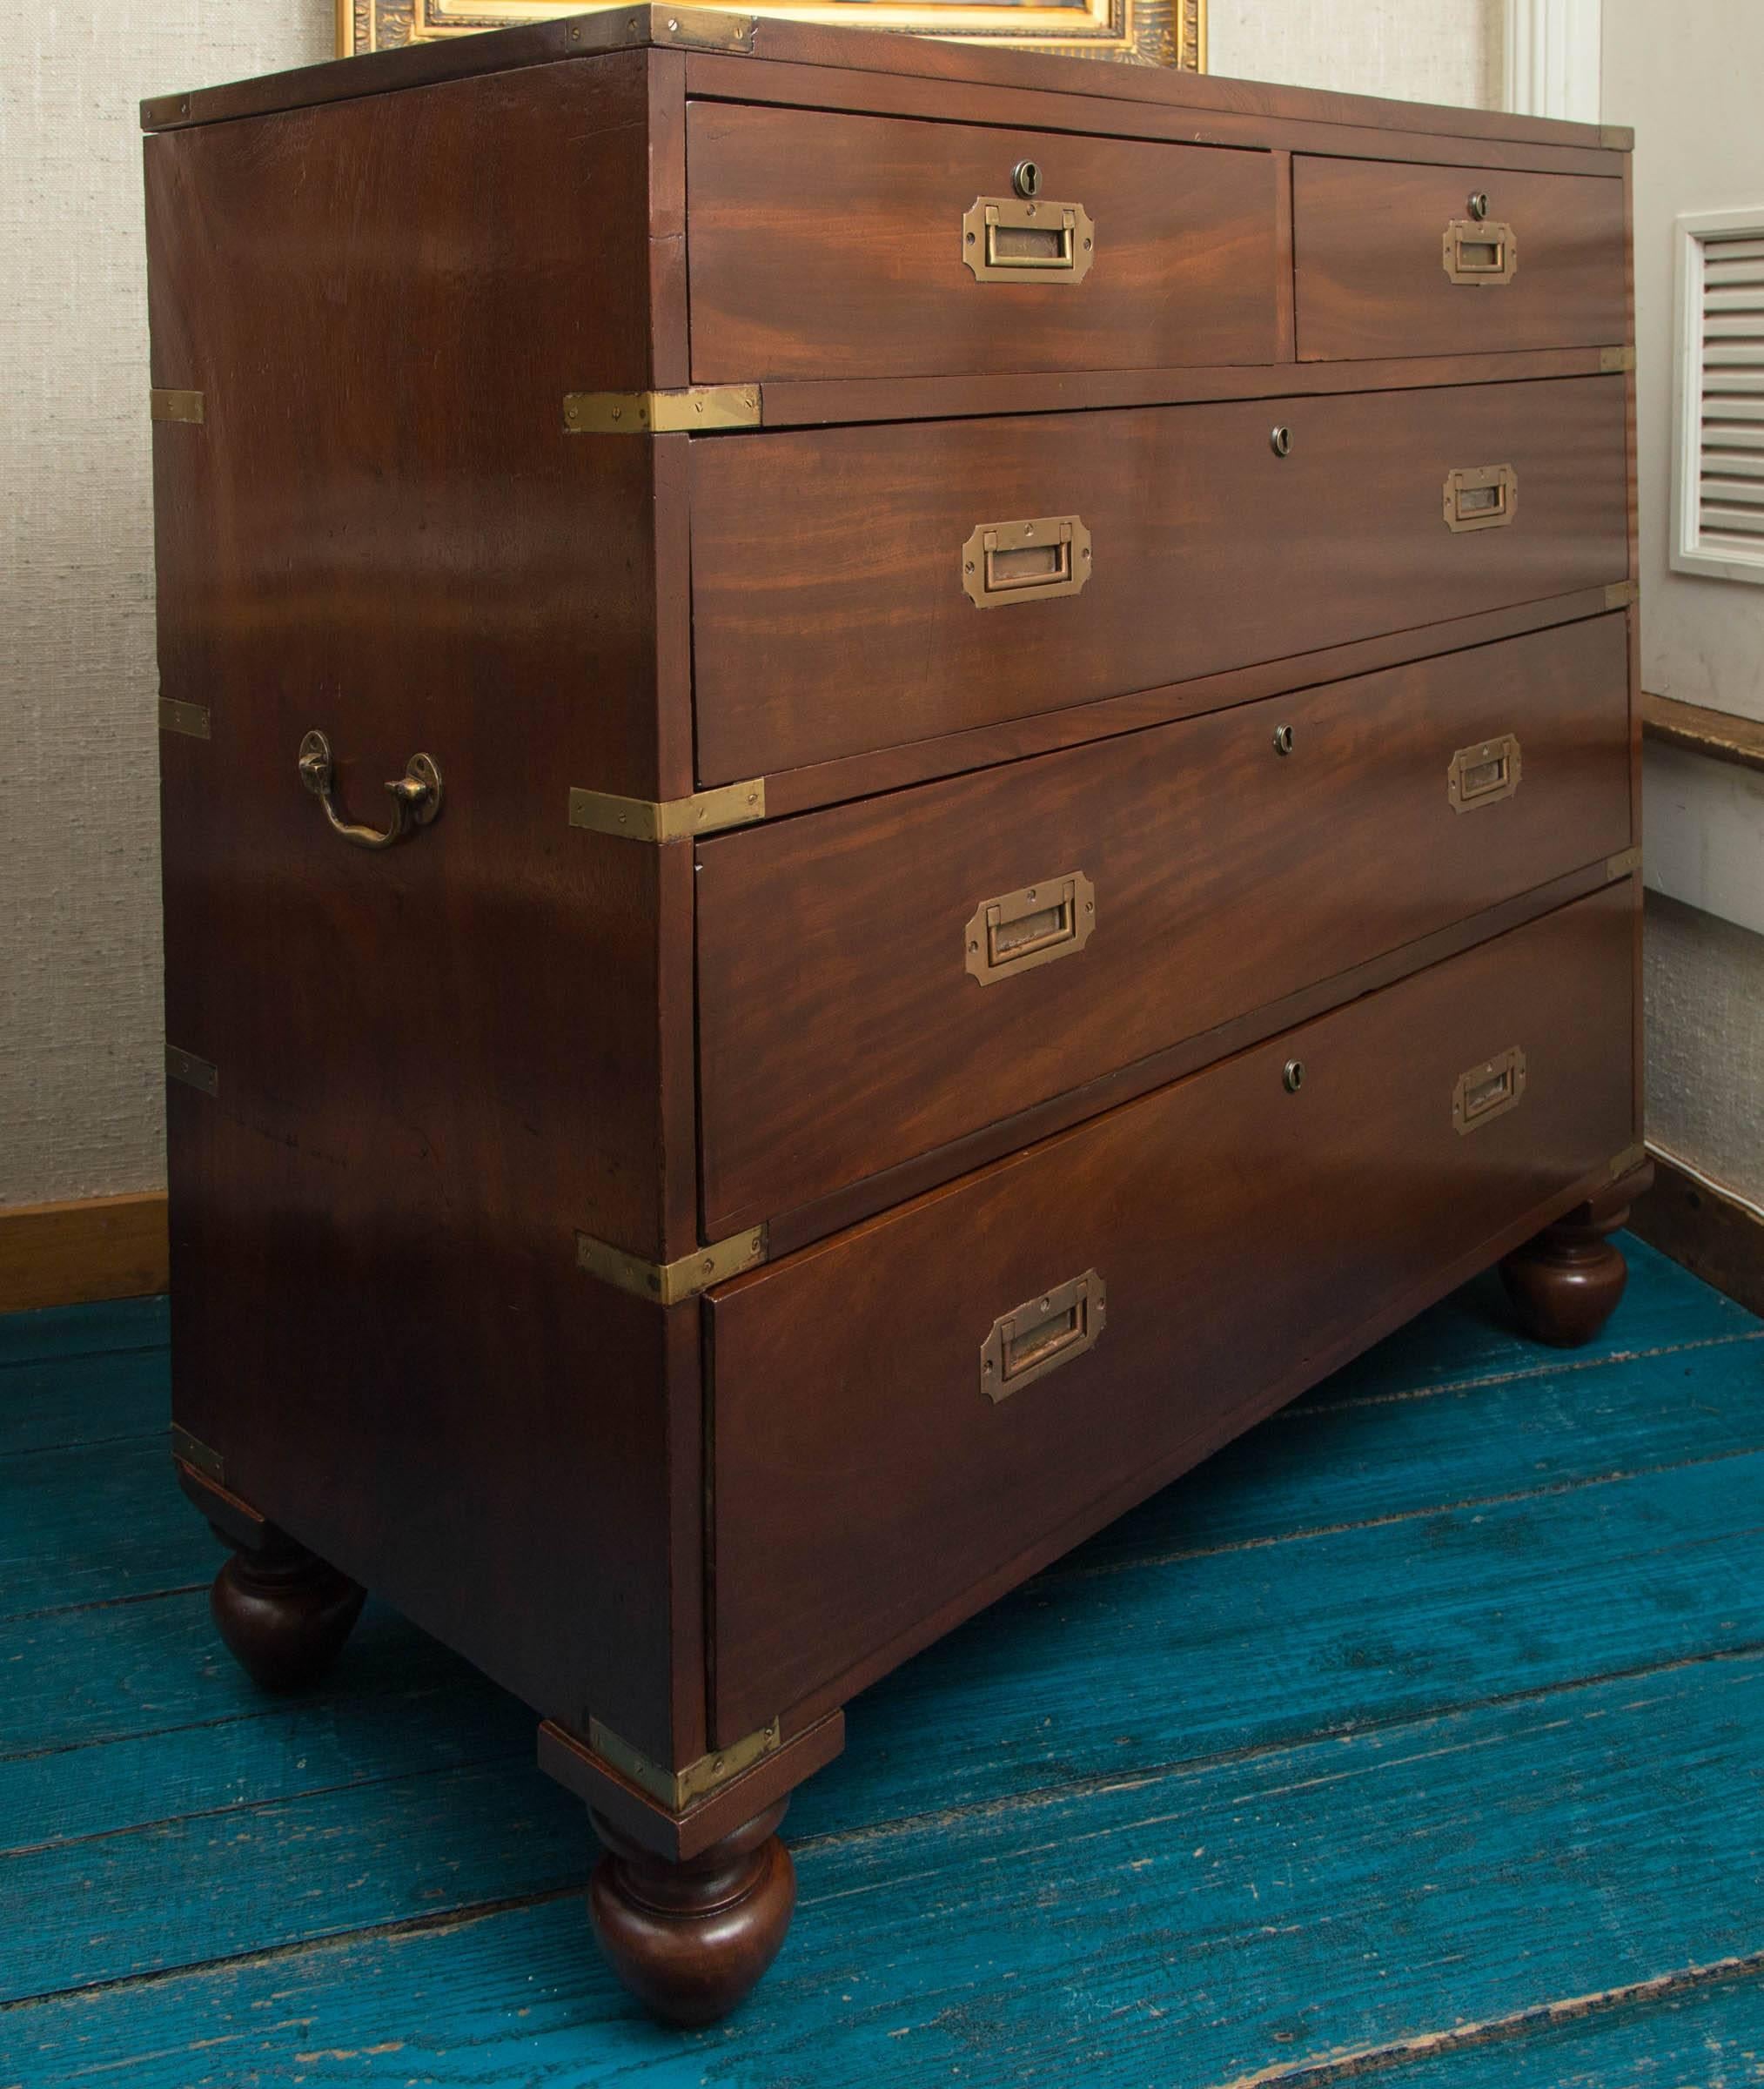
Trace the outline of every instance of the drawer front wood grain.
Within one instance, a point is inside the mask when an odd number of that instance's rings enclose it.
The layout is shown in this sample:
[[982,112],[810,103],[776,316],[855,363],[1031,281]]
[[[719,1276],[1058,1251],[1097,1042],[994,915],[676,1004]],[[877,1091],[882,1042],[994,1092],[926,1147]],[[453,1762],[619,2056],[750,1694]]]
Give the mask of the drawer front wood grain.
[[[695,382],[1071,371],[1268,362],[1277,357],[1276,171],[1271,153],[714,103],[687,108],[689,287],[693,373]],[[1025,239],[1051,247],[1063,208],[1083,212],[1069,268],[1053,253],[1026,252],[1024,266],[983,280],[984,225],[963,228],[964,214],[988,198],[1003,203]],[[1036,196],[1016,196],[1012,173],[1026,162],[1036,168]]]
[[[1306,1379],[1305,1359],[1330,1359],[1376,1315],[1632,1142],[1630,1001],[1634,894],[1626,882],[713,1293],[715,1716],[720,1733],[746,1733],[892,1644],[975,1606],[971,1593],[1113,1491],[1167,1477]],[[1024,1357],[1061,1337],[1034,1324],[1040,1299],[1079,1283],[1106,1292],[1106,1320],[1064,1359],[999,1401],[983,1384],[983,1354],[1003,1317]],[[1453,1125],[1453,1094],[1466,1071],[1518,1045],[1526,1056],[1523,1098],[1464,1133]],[[1306,1069],[1296,1094],[1282,1078],[1294,1059]]]
[[[744,435],[692,445],[695,702],[701,782],[714,784],[1064,707],[1626,578],[1628,561],[1623,378],[1607,377],[1408,392]],[[1082,588],[981,609],[965,589],[963,549],[980,526],[1063,516],[1082,522],[1093,554]],[[1518,495],[1505,527],[1450,529],[1441,503],[1449,474],[1510,466]],[[1291,430],[1288,454],[1275,454],[1273,428]]]
[[[723,1237],[1062,1093],[1628,846],[1630,833],[1626,625],[1613,615],[702,843],[697,881],[702,1175],[709,1237]],[[987,903],[1003,902],[996,964],[989,967]]]
[[1627,338],[1625,210],[1621,179],[1299,157],[1292,164],[1298,356],[1305,360],[1469,353],[1621,344]]

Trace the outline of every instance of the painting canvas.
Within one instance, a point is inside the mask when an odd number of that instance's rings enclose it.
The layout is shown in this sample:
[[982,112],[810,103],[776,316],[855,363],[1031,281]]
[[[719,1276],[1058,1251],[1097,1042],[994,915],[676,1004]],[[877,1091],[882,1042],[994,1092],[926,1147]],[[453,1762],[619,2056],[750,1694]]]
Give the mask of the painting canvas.
[[[882,29],[1117,61],[1205,70],[1205,0],[918,0],[916,4],[896,4],[894,0],[770,0],[759,12],[786,18]],[[339,45],[344,56],[584,12],[580,0],[339,0]]]

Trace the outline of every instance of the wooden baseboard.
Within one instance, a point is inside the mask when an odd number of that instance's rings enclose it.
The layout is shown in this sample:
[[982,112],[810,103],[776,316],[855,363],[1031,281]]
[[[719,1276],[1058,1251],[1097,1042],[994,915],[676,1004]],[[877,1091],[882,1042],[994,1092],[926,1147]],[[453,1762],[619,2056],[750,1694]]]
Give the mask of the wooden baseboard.
[[164,1191],[0,1208],[0,1313],[155,1293],[167,1288],[169,1270],[167,1199]]
[[1635,1205],[1628,1222],[1631,1231],[1704,1280],[1756,1313],[1764,1314],[1764,1221],[1749,1207],[1691,1173],[1664,1153],[1653,1152],[1656,1172],[1653,1188]]

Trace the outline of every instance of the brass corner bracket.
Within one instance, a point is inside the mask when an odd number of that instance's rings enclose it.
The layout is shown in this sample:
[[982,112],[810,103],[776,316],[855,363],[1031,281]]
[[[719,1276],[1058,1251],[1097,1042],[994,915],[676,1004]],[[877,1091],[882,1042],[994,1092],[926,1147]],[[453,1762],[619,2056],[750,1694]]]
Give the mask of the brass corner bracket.
[[1613,1158],[1609,1165],[1610,1179],[1616,1181],[1640,1166],[1648,1158],[1648,1152],[1645,1142],[1638,1142],[1624,1149]]
[[626,393],[571,392],[563,400],[563,425],[566,433],[607,433],[633,435],[707,432],[756,427],[762,424],[762,391],[758,384]]
[[205,741],[211,739],[211,714],[207,708],[186,702],[161,698],[158,703],[158,725],[160,729]]
[[174,1078],[211,1097],[218,1095],[218,1078],[217,1066],[196,1055],[168,1044],[165,1047],[165,1068],[168,1078]]
[[1635,351],[1632,346],[1607,346],[1600,350],[1600,370],[1604,374],[1629,373],[1635,369]]
[[1640,601],[1640,589],[1639,581],[1632,580],[1607,585],[1605,591],[1605,607],[1607,611],[1633,605]]
[[198,390],[156,388],[150,390],[150,412],[152,421],[202,424],[205,421],[205,401],[204,393]]
[[709,1752],[676,1772],[663,1769],[595,1718],[587,1721],[589,1751],[673,1813],[679,1814],[777,1750],[781,1743],[781,1720],[775,1716],[768,1724],[722,1750]]
[[572,827],[653,843],[672,843],[761,821],[766,814],[765,779],[758,777],[673,800],[650,801],[573,788],[568,794],[568,823]]
[[577,1266],[583,1272],[629,1293],[669,1306],[682,1301],[765,1260],[768,1231],[761,1226],[697,1250],[668,1264],[658,1264],[620,1249],[579,1231],[575,1235]]
[[1605,866],[1606,877],[1613,880],[1627,877],[1641,868],[1643,861],[1643,850],[1639,844],[1633,846],[1607,858]]
[[171,1449],[174,1459],[218,1485],[225,1485],[225,1469],[223,1456],[198,1440],[179,1425],[173,1423],[171,1428]]

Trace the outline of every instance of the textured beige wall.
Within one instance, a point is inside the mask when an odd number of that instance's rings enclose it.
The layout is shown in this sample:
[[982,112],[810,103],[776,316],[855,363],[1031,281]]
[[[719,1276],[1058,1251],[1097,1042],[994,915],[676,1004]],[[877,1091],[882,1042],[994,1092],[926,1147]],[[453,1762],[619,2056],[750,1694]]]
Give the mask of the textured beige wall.
[[1645,977],[1648,1086],[1647,1133],[1650,1140],[1758,1205],[1764,1206],[1764,937],[1656,893],[1647,900]]
[[1209,64],[1215,73],[1422,101],[1490,107],[1498,106],[1504,89],[1504,0],[1209,0]]
[[156,1186],[163,1181],[162,1076],[147,371],[137,97],[331,56],[332,0],[23,0],[0,9],[0,254],[4,256],[0,440],[5,554],[0,571],[0,697],[7,729],[0,805],[0,1205]]

